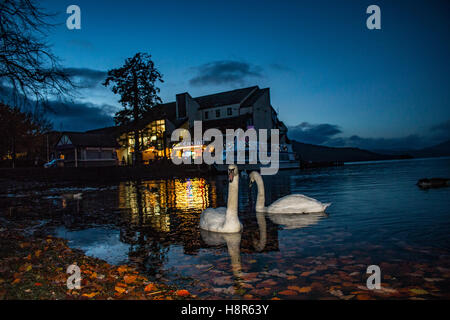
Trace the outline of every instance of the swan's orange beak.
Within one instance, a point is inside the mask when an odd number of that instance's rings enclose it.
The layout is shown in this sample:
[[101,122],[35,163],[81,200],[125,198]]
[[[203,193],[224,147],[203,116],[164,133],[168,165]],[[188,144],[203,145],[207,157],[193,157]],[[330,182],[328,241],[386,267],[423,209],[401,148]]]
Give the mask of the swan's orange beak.
[[232,183],[234,178],[234,169],[229,169],[228,172],[229,183]]

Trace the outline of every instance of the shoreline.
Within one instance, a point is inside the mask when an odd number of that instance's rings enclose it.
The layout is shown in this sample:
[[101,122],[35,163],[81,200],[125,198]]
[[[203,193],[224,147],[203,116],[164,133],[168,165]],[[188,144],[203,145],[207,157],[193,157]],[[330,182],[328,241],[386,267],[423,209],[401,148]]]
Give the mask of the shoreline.
[[[83,251],[69,247],[66,240],[47,235],[39,236],[26,235],[15,230],[0,228],[0,300],[61,300],[86,300],[90,299],[107,300],[189,300],[197,298],[186,290],[177,288],[171,285],[149,281],[147,277],[141,273],[134,267],[127,265],[116,266],[107,263],[103,260],[87,256]],[[67,286],[67,280],[70,274],[66,273],[67,267],[73,264],[79,266],[81,273],[81,288],[69,290]]]

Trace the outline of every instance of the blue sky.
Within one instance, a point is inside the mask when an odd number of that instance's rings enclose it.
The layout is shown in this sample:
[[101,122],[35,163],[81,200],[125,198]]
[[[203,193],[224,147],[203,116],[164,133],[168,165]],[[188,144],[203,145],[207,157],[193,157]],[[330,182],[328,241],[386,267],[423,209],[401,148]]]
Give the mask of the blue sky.
[[[375,149],[419,147],[449,139],[450,101],[449,59],[450,47],[450,1],[351,1],[318,0],[292,1],[216,1],[212,0],[180,1],[126,1],[42,0],[41,6],[58,14],[55,20],[62,23],[52,30],[48,40],[65,67],[69,68],[84,81],[89,81],[89,88],[80,91],[76,102],[80,111],[85,105],[88,121],[76,121],[76,111],[54,116],[55,128],[68,130],[93,128],[111,123],[109,117],[119,106],[116,97],[100,84],[102,72],[122,65],[125,59],[139,51],[151,53],[166,82],[161,85],[161,96],[164,101],[174,101],[175,94],[188,91],[193,97],[253,85],[271,88],[272,105],[279,111],[279,116],[291,129],[291,135],[306,142],[340,146],[349,145]],[[71,3],[80,6],[82,14],[82,30],[69,30],[65,27],[66,9]],[[382,30],[367,30],[366,25],[366,7],[375,3],[381,8]]]

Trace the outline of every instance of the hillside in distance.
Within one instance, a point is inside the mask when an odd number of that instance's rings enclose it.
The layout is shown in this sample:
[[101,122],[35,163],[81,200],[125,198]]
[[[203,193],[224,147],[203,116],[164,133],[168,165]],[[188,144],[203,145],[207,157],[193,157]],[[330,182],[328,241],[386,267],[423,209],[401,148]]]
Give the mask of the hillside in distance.
[[367,161],[399,159],[408,158],[407,156],[401,155],[391,155],[381,154],[357,148],[342,148],[330,147],[308,144],[292,140],[293,150],[301,157],[299,158],[305,161],[320,162],[329,162],[333,161],[346,162]]

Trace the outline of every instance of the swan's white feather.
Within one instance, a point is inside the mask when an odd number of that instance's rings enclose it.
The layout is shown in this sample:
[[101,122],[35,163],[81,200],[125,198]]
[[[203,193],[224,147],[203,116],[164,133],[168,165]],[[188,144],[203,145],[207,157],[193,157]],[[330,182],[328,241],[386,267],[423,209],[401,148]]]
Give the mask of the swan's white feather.
[[240,232],[242,229],[242,224],[239,223],[240,227],[240,230],[224,229],[225,225],[227,207],[219,207],[217,208],[208,208],[203,211],[200,217],[200,228],[209,231],[216,232],[229,233]]
[[270,205],[267,209],[267,213],[277,213],[281,214],[294,213],[317,213],[324,212],[327,207],[331,205],[331,203],[324,204],[319,201],[301,194],[294,194],[292,195],[288,195],[279,199]]

